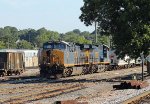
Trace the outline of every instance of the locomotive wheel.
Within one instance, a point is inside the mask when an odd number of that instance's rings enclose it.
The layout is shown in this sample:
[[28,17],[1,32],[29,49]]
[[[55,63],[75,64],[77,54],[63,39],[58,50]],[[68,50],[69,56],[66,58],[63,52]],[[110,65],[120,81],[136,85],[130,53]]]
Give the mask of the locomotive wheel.
[[108,71],[109,70],[109,66],[107,65],[105,65],[105,67],[104,71]]
[[89,74],[91,74],[95,72],[95,70],[92,66],[90,70],[89,69]]
[[85,75],[87,72],[87,67],[84,66],[82,69],[82,71],[81,75]]
[[15,72],[15,75],[18,75],[18,72]]
[[104,72],[105,70],[105,65],[101,65],[100,68],[100,72]]
[[71,68],[65,68],[64,71],[64,77],[68,77],[71,76],[71,75],[73,71],[73,69]]
[[125,69],[128,69],[128,65],[125,65]]
[[8,76],[11,76],[12,74],[11,70],[10,72],[9,70],[7,73]]
[[94,65],[90,66],[92,67],[88,67],[90,68],[89,73],[91,74],[96,72],[97,70],[96,66]]
[[4,77],[5,76],[5,72],[1,72],[3,73],[0,73],[0,77]]
[[95,74],[98,70],[98,65],[94,65],[95,69],[94,72]]
[[108,71],[109,71],[113,70],[113,66],[111,65],[108,66]]
[[22,69],[21,72],[22,74],[24,71],[24,69]]
[[15,71],[15,75],[20,75],[21,74],[20,71],[16,70],[18,71]]
[[19,76],[21,73],[19,70],[18,72],[17,72]]
[[117,64],[114,68],[114,70],[118,70],[119,68],[119,66]]

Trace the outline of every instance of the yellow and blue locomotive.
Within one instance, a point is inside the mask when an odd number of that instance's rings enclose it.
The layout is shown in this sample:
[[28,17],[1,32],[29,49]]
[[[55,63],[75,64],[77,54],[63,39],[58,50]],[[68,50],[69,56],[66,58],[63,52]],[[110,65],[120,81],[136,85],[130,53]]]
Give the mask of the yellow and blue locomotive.
[[73,75],[81,74],[85,74],[94,73],[100,71],[101,71],[107,68],[107,65],[109,65],[109,61],[108,54],[109,49],[107,46],[103,45],[99,45],[95,46],[96,45],[80,44],[70,43],[63,41],[50,41],[52,42],[47,42],[43,44],[43,48],[39,51],[39,59],[40,75],[45,77],[49,77],[54,76],[55,78],[66,77]]

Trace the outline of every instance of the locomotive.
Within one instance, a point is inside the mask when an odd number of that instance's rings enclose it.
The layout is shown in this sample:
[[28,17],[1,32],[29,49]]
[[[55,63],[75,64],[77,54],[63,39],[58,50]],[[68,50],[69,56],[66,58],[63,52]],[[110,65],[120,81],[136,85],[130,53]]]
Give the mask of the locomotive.
[[86,74],[93,73],[106,70],[108,67],[110,63],[109,56],[109,47],[105,45],[99,45],[81,44],[70,43],[63,41],[51,41],[43,44],[43,48],[39,50],[39,59],[40,75],[46,77],[51,77],[53,76],[54,78],[67,77],[73,75],[78,75],[82,74],[82,75]]

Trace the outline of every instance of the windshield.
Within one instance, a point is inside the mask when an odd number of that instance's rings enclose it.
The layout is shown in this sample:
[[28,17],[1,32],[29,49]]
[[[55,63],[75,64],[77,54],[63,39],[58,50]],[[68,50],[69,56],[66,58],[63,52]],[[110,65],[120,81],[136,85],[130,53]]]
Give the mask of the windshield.
[[50,43],[48,44],[46,44],[42,47],[45,49],[66,49],[66,45],[61,43],[52,43],[54,44]]
[[42,47],[45,49],[52,49],[54,47],[50,44],[47,44]]

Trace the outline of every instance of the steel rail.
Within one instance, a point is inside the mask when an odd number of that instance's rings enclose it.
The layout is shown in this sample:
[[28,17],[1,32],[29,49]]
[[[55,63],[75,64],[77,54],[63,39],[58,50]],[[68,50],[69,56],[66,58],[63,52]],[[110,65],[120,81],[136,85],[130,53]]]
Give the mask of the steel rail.
[[133,97],[124,101],[122,104],[138,104],[139,101],[145,98],[145,97],[150,95],[150,91],[147,91],[139,95]]

